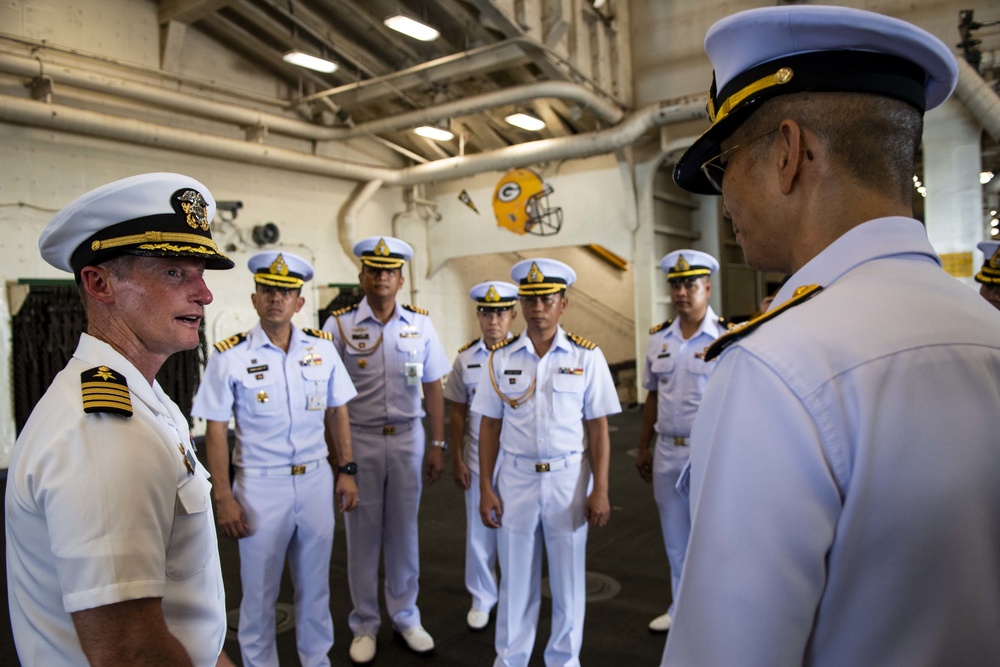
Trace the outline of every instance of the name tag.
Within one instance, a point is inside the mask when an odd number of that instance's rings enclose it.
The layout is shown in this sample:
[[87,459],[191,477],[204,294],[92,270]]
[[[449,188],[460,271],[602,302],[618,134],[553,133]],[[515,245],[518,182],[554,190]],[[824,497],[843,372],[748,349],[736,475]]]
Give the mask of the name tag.
[[307,410],[324,410],[326,407],[325,396],[321,395],[311,395],[307,397]]
[[521,375],[523,370],[519,369],[506,369],[508,370],[504,370],[504,375]]
[[423,362],[406,362],[404,370],[407,386],[416,386],[420,384],[423,372]]
[[247,368],[247,373],[251,374],[260,373],[268,370],[268,365],[258,365],[252,366]]

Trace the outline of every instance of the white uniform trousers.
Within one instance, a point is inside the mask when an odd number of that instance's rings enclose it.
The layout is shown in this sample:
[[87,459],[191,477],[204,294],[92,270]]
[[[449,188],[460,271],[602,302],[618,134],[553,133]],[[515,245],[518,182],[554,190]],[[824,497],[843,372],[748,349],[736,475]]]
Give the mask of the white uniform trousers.
[[679,584],[690,534],[691,526],[689,501],[677,491],[676,485],[682,470],[689,458],[689,447],[674,445],[673,437],[660,435],[657,439],[653,467],[653,485],[654,497],[659,513],[662,534],[670,568],[672,601],[668,612],[673,614],[679,590]]
[[466,537],[465,582],[466,587],[472,597],[472,608],[489,613],[497,603],[498,593],[496,568],[497,558],[497,530],[487,527],[483,524],[479,510],[480,499],[479,474],[471,470],[471,487],[464,492],[466,509]]
[[239,540],[242,590],[238,634],[243,664],[249,667],[277,667],[275,612],[286,555],[294,589],[297,650],[302,667],[329,666],[328,654],[334,642],[329,597],[330,563],[334,532],[334,504],[333,475],[327,460],[320,460],[315,468],[299,475],[261,473],[263,469],[237,470],[233,488],[234,495],[245,511],[251,535]]
[[586,546],[588,527],[585,517],[585,503],[592,486],[590,462],[578,453],[547,462],[549,472],[536,472],[538,462],[502,453],[496,487],[504,508],[497,545],[501,571],[499,602],[497,608],[495,645],[497,654],[493,667],[524,667],[528,665],[534,644],[541,597],[542,544],[546,549],[552,604],[551,634],[544,653],[545,667],[578,667],[583,635],[586,595]]
[[385,578],[384,591],[386,606],[395,630],[400,631],[422,624],[416,603],[419,586],[418,511],[422,488],[422,464],[424,452],[424,430],[419,420],[414,420],[405,432],[387,435],[351,425],[354,458],[358,466],[356,480],[360,497],[359,506],[349,513],[344,513],[348,554],[348,578],[353,607],[349,617],[349,625],[354,635],[377,634],[381,621],[378,597],[378,572],[380,551],[384,543]]

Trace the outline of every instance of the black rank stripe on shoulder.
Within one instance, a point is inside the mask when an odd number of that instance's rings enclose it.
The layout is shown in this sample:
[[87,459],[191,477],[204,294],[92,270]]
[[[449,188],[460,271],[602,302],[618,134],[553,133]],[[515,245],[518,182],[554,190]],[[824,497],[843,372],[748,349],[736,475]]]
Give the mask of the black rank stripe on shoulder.
[[338,317],[345,314],[356,310],[359,308],[360,302],[358,302],[350,306],[339,309],[335,311],[331,312],[331,316]]
[[82,398],[84,412],[89,414],[96,413],[110,413],[131,417],[133,413],[126,377],[104,365],[87,370],[81,373]]
[[593,350],[598,346],[594,343],[578,335],[566,332],[566,334],[570,341],[578,346],[588,350]]
[[333,337],[332,333],[320,330],[309,328],[303,328],[302,331],[307,335],[318,338],[332,341]]
[[807,285],[798,287],[793,294],[791,299],[771,309],[759,316],[741,324],[731,325],[729,330],[714,341],[704,352],[704,361],[711,361],[720,355],[726,348],[758,328],[762,324],[795,306],[808,300],[824,289],[819,285]]
[[498,350],[516,341],[521,336],[519,334],[512,337],[498,342],[493,345],[489,348],[491,352]]
[[669,319],[659,324],[655,325],[649,329],[649,335],[652,335],[662,330],[671,325],[673,319]]
[[480,338],[477,338],[459,348],[458,352],[460,353],[465,351],[469,349],[479,342]]
[[235,347],[247,339],[247,332],[243,332],[230,337],[214,344],[215,349],[219,352],[224,352]]
[[427,316],[429,315],[429,311],[425,309],[415,306],[407,304],[402,305],[402,307],[407,310],[415,313]]

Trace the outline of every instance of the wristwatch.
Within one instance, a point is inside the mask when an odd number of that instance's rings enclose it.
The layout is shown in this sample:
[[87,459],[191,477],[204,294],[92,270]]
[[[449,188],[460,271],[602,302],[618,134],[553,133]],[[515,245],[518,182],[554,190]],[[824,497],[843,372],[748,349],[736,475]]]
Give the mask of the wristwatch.
[[351,475],[356,475],[358,468],[356,462],[350,462],[338,468],[339,472],[344,474]]
[[448,451],[448,443],[443,440],[436,440],[431,443],[433,447],[439,447],[443,451]]

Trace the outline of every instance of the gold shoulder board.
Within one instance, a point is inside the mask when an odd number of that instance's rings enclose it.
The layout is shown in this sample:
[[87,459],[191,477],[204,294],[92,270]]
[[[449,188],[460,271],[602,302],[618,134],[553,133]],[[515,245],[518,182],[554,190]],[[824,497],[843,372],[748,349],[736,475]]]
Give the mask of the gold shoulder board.
[[331,316],[338,317],[347,313],[358,309],[360,302],[358,302],[350,306],[339,309],[335,311],[331,312]]
[[224,352],[232,348],[246,340],[247,336],[247,332],[242,332],[214,344],[215,349],[219,352]]
[[491,352],[498,350],[514,342],[519,338],[520,334],[519,334],[512,337],[498,342],[489,348]]
[[110,413],[131,417],[133,413],[126,377],[106,366],[99,366],[81,373],[81,381],[83,408],[85,413]]
[[480,339],[481,338],[477,338],[459,348],[458,352],[460,353],[465,351],[475,345]]
[[572,333],[566,332],[569,339],[575,344],[583,348],[588,350],[592,350],[596,348],[596,344],[582,337]]
[[667,327],[672,323],[673,319],[669,319],[654,326],[649,329],[649,335],[652,335],[662,330]]
[[427,316],[429,315],[429,311],[425,309],[416,306],[405,304],[402,307],[405,309],[415,313]]
[[302,331],[307,335],[318,338],[332,341],[333,339],[332,333],[321,330],[310,328],[303,328]]
[[714,341],[704,352],[704,361],[711,361],[720,355],[724,349],[755,330],[762,324],[791,308],[804,302],[819,293],[823,288],[819,285],[798,286],[791,299],[746,322],[736,325],[729,325],[729,330]]

